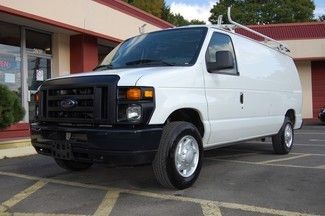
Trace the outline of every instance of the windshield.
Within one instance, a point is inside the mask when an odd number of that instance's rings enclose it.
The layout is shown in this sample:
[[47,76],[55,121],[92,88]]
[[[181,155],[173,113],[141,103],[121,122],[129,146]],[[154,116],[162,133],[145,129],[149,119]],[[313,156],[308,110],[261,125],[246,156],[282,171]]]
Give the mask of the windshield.
[[196,61],[198,56],[207,31],[207,27],[198,27],[194,28],[186,28],[166,30],[141,35],[128,39],[119,45],[107,55],[101,64],[95,69],[97,70],[121,68],[157,66],[186,66],[193,65]]

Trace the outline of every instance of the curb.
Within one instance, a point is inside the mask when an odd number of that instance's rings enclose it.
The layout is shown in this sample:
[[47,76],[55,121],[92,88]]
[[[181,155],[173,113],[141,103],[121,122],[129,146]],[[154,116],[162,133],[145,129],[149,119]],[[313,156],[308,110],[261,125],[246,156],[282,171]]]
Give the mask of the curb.
[[31,146],[31,139],[29,138],[19,138],[21,139],[3,140],[5,141],[0,140],[0,150],[10,149],[14,148],[25,147]]
[[16,139],[12,140],[0,141],[0,159],[2,159],[18,157],[26,156],[36,154],[36,152],[32,145],[31,144],[31,140],[30,138],[27,138],[23,139]]
[[22,147],[6,149],[0,149],[0,159],[12,158],[17,157],[27,156],[36,154],[34,147],[30,146],[25,146],[27,147]]

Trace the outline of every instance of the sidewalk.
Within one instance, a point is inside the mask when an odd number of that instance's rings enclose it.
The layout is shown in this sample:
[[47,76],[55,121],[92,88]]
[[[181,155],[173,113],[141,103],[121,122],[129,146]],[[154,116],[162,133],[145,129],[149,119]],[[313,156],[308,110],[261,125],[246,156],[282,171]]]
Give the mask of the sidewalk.
[[36,154],[36,152],[34,148],[31,145],[30,139],[22,139],[18,140],[0,141],[0,159],[8,158],[25,156],[29,155]]

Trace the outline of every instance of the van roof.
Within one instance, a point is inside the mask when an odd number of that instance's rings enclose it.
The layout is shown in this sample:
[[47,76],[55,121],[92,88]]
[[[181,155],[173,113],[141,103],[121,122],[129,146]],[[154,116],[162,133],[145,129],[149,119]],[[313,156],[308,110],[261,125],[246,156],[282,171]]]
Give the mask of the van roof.
[[[242,26],[246,28],[243,28],[232,24],[214,25],[213,24],[209,25],[204,25],[200,24],[202,25],[190,25],[178,27],[175,28],[185,28],[202,27],[206,27],[210,29],[218,29],[218,30],[237,35],[238,36],[248,39],[266,46],[279,52],[283,54],[289,55],[288,54],[288,52],[290,52],[289,48],[284,44],[269,37],[253,30],[245,26]],[[248,31],[254,35],[254,34],[264,39],[264,41],[256,40],[255,38],[249,37],[248,37],[240,32],[235,32],[236,28],[241,29]]]

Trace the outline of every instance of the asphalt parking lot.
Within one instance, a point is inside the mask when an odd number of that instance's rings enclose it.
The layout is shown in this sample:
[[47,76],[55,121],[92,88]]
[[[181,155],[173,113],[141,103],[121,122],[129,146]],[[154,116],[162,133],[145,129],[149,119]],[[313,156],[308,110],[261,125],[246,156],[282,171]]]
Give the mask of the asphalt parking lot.
[[35,155],[24,157],[0,160],[0,204],[0,215],[110,215],[114,216],[139,215],[232,215],[325,215],[325,124],[315,126],[305,126],[302,130],[296,131],[295,142],[295,147],[289,155],[277,155],[273,154],[270,142],[250,141],[223,148],[205,152],[205,158],[200,177],[193,187],[182,191],[164,189],[157,184],[150,166],[113,168],[102,165],[94,165],[91,169],[81,172],[68,172],[58,167],[50,157]]

